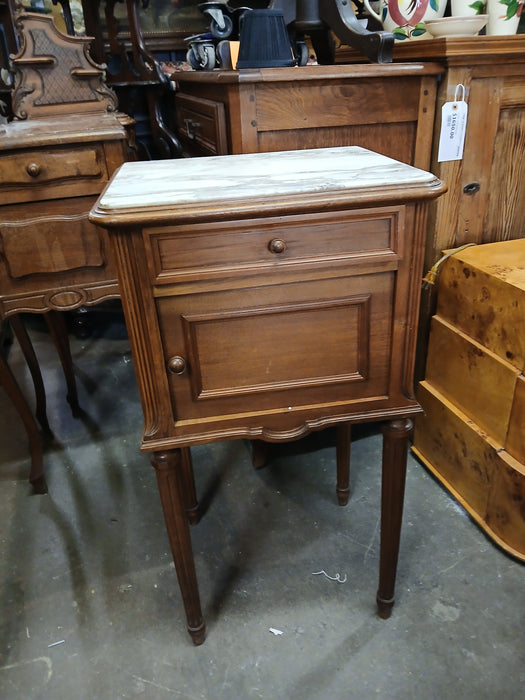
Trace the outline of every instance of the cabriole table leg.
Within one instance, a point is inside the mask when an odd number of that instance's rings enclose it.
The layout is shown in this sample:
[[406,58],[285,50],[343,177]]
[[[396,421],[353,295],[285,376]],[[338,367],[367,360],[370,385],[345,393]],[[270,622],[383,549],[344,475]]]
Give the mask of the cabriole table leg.
[[39,431],[32,413],[20,389],[16,380],[3,356],[0,354],[0,386],[3,386],[6,392],[19,414],[25,426],[28,436],[31,461],[31,467],[29,476],[29,480],[37,494],[42,494],[47,493],[47,486],[44,474],[42,445]]

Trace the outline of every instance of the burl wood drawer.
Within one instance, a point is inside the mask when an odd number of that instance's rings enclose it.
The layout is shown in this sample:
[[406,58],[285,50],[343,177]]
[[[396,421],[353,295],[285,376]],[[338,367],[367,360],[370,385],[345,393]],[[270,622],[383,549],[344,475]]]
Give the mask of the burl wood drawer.
[[521,372],[525,372],[525,325],[523,321],[525,304],[525,238],[469,247],[459,251],[447,259],[440,269],[439,293],[437,299],[437,312],[440,316],[506,361],[512,364]]
[[267,274],[276,267],[290,273],[296,268],[304,270],[330,263],[336,270],[338,262],[342,264],[353,258],[362,265],[395,265],[399,251],[399,228],[404,225],[404,211],[402,207],[386,207],[380,210],[363,210],[350,214],[346,212],[321,213],[310,216],[307,221],[297,216],[254,219],[248,226],[246,221],[195,225],[146,229],[145,234],[149,268],[155,284],[211,280],[248,274]]
[[108,175],[103,147],[98,143],[83,147],[76,147],[29,149],[2,155],[0,173],[0,186],[4,201],[37,201],[69,195],[80,194],[98,194],[104,182],[108,180]]
[[437,315],[432,318],[426,369],[425,380],[471,419],[494,440],[503,446],[509,429],[511,411],[516,384],[520,373],[513,365],[487,349]]

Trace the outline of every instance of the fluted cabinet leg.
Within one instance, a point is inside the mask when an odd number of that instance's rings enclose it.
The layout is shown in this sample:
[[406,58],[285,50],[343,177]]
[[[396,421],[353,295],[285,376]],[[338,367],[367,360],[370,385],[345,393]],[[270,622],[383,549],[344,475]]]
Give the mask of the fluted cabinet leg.
[[200,513],[196,490],[192,460],[191,455],[191,451],[189,447],[185,447],[181,449],[181,470],[182,488],[188,520],[191,525],[197,524],[200,519]]
[[382,488],[381,499],[381,532],[379,585],[377,595],[378,615],[385,619],[390,616],[394,602],[394,595],[403,509],[408,447],[408,439],[414,423],[409,419],[397,419],[383,424]]
[[188,631],[195,645],[203,644],[205,637],[205,624],[202,614],[187,515],[185,497],[183,490],[184,481],[182,472],[183,468],[181,449],[177,449],[164,452],[155,452],[151,458],[151,464],[155,468],[160,497],[173,558],[186,614]]
[[336,431],[336,452],[337,474],[337,481],[336,492],[339,505],[344,506],[348,503],[350,492],[350,487],[349,483],[350,475],[351,432],[351,425],[348,421],[337,426]]

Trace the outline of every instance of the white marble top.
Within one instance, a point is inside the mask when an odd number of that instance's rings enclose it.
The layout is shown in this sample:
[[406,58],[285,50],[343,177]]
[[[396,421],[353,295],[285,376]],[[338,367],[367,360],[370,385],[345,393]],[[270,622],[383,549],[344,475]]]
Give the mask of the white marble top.
[[124,138],[126,134],[123,126],[118,119],[118,113],[94,112],[82,114],[72,114],[61,117],[35,118],[24,120],[14,120],[6,124],[0,124],[0,151],[10,149],[57,145],[68,143],[82,143],[120,138]]
[[139,208],[180,206],[218,201],[232,201],[255,197],[259,198],[323,192],[405,186],[430,186],[440,182],[434,175],[359,147],[345,147],[277,152],[126,163],[117,171],[110,184],[98,201],[97,212],[103,214],[114,214]]

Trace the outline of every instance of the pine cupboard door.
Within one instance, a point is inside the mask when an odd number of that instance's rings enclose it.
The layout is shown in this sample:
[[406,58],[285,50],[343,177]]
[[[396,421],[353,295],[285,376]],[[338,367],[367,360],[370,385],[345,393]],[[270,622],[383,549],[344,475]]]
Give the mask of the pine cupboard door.
[[[451,67],[448,72],[446,84],[442,85],[439,104],[452,100],[456,84],[461,83],[467,88],[468,116],[463,157],[459,160],[434,164],[432,170],[449,185],[448,193],[431,206],[429,220],[429,242],[427,246],[425,267],[429,269],[445,250],[458,247],[466,243],[480,244],[521,238],[525,237],[525,160],[523,156],[525,148],[525,84],[523,80],[523,65],[482,65]],[[440,120],[437,111],[435,147],[438,141]],[[514,74],[519,69],[521,75]]]

